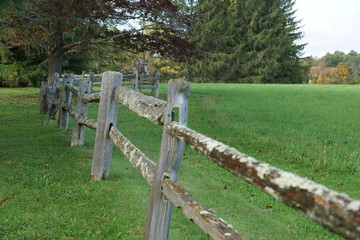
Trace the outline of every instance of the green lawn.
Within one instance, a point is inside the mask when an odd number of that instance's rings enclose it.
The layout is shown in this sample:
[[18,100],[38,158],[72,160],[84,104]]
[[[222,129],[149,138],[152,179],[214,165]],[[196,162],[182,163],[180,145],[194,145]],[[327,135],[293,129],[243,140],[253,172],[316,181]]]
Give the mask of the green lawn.
[[[64,133],[59,132],[54,121],[41,127],[38,112],[38,88],[13,89],[1,88],[0,96],[0,239],[141,239],[150,188],[116,148],[114,152],[109,181],[90,182],[90,174],[95,132],[87,129],[86,145],[82,147],[70,147],[71,129]],[[251,156],[325,185],[332,189],[349,194],[353,198],[360,199],[359,185],[360,107],[360,88],[354,86],[306,85],[246,85],[224,84],[193,84],[189,101],[189,125],[192,129],[223,142]],[[179,175],[179,182],[201,203],[230,223],[248,239],[342,239],[309,221],[300,213],[274,201],[271,197],[240,180],[187,147]],[[118,128],[152,159],[156,161],[159,150],[162,128],[136,116],[128,110],[121,106],[119,111]],[[184,217],[179,210],[174,209],[169,239],[210,239]],[[96,118],[97,104],[91,104],[90,116]],[[166,86],[162,84],[160,97],[165,99]]]

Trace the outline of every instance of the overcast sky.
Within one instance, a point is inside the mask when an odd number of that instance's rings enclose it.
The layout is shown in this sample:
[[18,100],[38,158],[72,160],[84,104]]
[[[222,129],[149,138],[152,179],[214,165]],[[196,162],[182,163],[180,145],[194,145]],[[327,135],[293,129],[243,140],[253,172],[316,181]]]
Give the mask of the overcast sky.
[[304,33],[304,37],[299,43],[308,43],[304,50],[303,58],[306,56],[321,57],[328,52],[332,53],[338,50],[347,53],[351,50],[354,50],[360,53],[360,0],[296,0],[295,10],[297,8],[297,15],[298,19],[302,19],[302,32]]

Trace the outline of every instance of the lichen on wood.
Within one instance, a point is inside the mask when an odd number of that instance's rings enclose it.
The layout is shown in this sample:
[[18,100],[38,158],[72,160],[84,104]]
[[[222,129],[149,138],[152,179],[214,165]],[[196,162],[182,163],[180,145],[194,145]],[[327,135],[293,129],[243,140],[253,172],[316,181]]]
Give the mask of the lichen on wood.
[[66,90],[70,91],[76,96],[77,96],[79,91],[78,90],[76,87],[66,84],[65,87]]
[[292,173],[288,172],[282,170],[248,156],[220,142],[205,136],[175,122],[165,123],[165,128],[171,135],[176,137],[188,144],[194,149],[237,176],[251,183],[267,193],[276,199],[302,212],[311,219],[328,229],[348,239],[360,239],[360,201],[352,199],[345,194],[336,192],[312,181],[300,177]]
[[209,209],[207,209],[201,205],[189,194],[187,190],[182,187],[169,179],[165,178],[162,183],[162,190],[166,197],[177,207],[181,209],[188,219],[192,220],[196,225],[200,228],[213,239],[232,239],[245,240],[234,228],[222,219],[217,216]]
[[116,88],[114,97],[116,101],[122,104],[130,109],[136,113],[140,116],[146,118],[152,122],[157,125],[162,125],[164,121],[164,117],[165,109],[167,104],[166,101],[161,100],[153,97],[144,95],[131,89],[120,87]]
[[63,104],[62,107],[64,110],[68,112],[70,116],[74,118],[76,115],[76,111],[74,111],[70,104],[66,103],[67,104]]
[[[170,173],[169,177],[172,181],[176,181],[184,149],[184,143],[167,133],[164,128],[163,132],[160,150],[155,177],[150,197],[144,233],[144,239],[153,240],[166,240],[168,238],[172,208],[171,202],[167,201],[162,191],[161,186],[164,174]],[[178,118],[180,123],[186,125],[188,113],[187,112],[187,105],[190,89],[190,84],[183,80],[179,79],[175,80],[170,80],[168,84],[167,99],[167,103],[164,116],[164,122],[168,123],[172,120],[175,107],[179,110]]]
[[76,118],[74,117],[78,117],[78,120],[79,124],[85,125],[87,127],[91,129],[96,130],[97,126],[97,120],[93,119],[90,119],[78,114],[69,104],[66,104],[62,105],[63,109],[67,111],[71,117]]
[[114,143],[121,151],[134,167],[142,174],[143,178],[147,181],[149,185],[152,185],[155,176],[156,164],[152,161],[142,152],[134,145],[124,136],[120,132],[116,127],[112,127],[109,134],[111,139]]
[[95,119],[91,119],[83,117],[84,116],[79,116],[79,121],[78,119],[79,124],[81,124],[91,129],[96,130],[97,126],[97,121]]
[[102,93],[98,92],[95,92],[97,93],[88,93],[83,96],[82,101],[85,103],[95,102],[99,102],[100,100],[100,94]]
[[118,72],[113,72],[109,71],[104,73],[102,77],[101,94],[99,105],[98,114],[96,133],[94,149],[93,160],[91,175],[91,179],[96,180],[104,180],[109,176],[110,166],[112,155],[113,143],[109,136],[109,132],[112,126],[116,127],[118,112],[119,104],[113,99],[114,89],[121,86],[122,82],[122,74]]

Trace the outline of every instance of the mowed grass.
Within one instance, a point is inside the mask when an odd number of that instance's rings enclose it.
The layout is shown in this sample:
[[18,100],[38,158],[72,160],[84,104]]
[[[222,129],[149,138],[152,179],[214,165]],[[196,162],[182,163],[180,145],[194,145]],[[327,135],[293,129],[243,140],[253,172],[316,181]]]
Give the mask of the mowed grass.
[[[150,188],[116,148],[114,151],[109,180],[97,182],[90,181],[90,174],[95,132],[87,129],[86,145],[82,147],[70,147],[71,128],[66,132],[59,132],[54,121],[41,127],[38,112],[38,88],[21,89],[0,89],[0,239],[142,239],[143,230]],[[360,199],[359,187],[360,113],[360,88],[353,86],[275,85],[197,84],[193,84],[189,101],[189,127],[199,132],[223,142],[255,158],[325,185],[332,189],[349,194],[353,198]],[[276,202],[271,197],[227,172],[187,147],[180,170],[179,181],[198,201],[234,226],[246,239],[342,239],[308,220],[300,213]],[[119,111],[118,128],[152,159],[156,161],[159,151],[162,128],[140,118],[121,106]],[[174,209],[169,239],[210,239],[183,215],[179,209]],[[97,104],[91,104],[90,116],[96,118]],[[161,98],[166,99],[166,84],[161,87]]]

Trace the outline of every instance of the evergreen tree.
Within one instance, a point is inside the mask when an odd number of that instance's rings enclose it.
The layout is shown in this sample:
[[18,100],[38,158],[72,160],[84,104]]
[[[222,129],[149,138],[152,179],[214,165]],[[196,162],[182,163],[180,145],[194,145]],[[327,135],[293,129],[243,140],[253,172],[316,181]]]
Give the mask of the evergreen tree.
[[227,0],[219,1],[213,0],[207,1],[201,0],[197,6],[197,17],[194,21],[195,40],[204,58],[188,67],[188,72],[193,76],[200,75],[202,80],[228,82],[255,83],[297,83],[302,81],[302,70],[300,64],[300,55],[304,45],[299,45],[295,42],[303,36],[298,27],[299,21],[295,20],[294,0],[271,0],[267,1],[257,0]]

